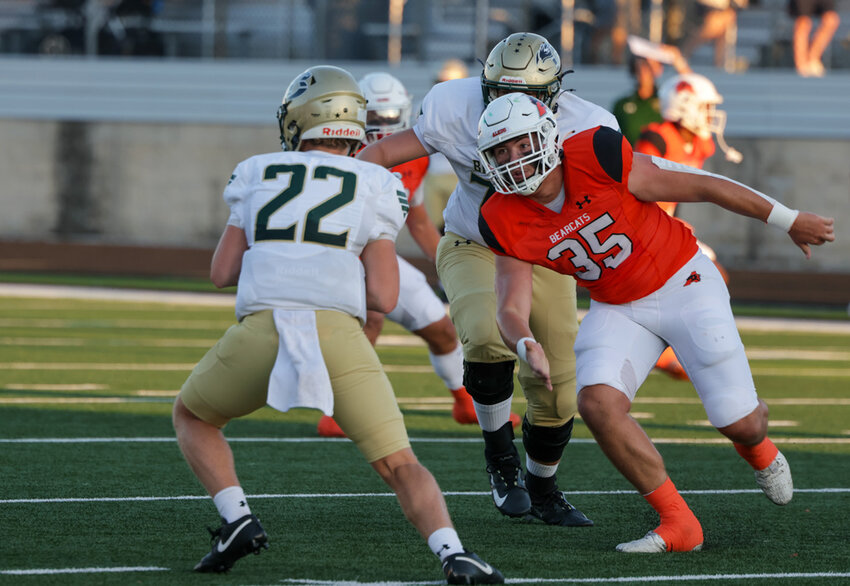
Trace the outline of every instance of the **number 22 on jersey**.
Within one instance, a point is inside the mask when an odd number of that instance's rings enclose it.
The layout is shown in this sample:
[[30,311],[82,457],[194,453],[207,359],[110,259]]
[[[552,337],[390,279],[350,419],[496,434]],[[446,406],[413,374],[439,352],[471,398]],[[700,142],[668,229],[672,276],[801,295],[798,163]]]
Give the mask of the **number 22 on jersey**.
[[264,180],[277,180],[280,174],[290,174],[289,185],[262,207],[257,214],[255,230],[255,242],[270,240],[283,241],[296,241],[297,226],[302,224],[300,241],[335,247],[346,247],[349,229],[338,233],[323,232],[320,228],[322,219],[354,200],[357,178],[354,173],[327,166],[317,166],[313,172],[312,179],[319,180],[340,179],[340,188],[338,192],[308,210],[303,218],[284,228],[270,228],[269,223],[272,216],[287,204],[304,193],[307,168],[304,164],[278,164],[268,166],[264,171]]

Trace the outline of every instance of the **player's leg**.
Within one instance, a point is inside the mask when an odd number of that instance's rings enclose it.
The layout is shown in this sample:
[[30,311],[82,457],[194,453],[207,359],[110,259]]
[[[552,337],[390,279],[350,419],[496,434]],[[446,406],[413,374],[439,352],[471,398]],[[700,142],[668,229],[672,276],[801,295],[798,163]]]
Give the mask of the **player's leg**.
[[222,338],[200,361],[182,387],[173,409],[173,421],[179,447],[191,469],[213,499],[223,522],[214,535],[213,549],[194,567],[199,572],[226,572],[239,558],[268,546],[268,538],[257,518],[252,514],[235,472],[233,454],[220,429],[231,419],[248,414],[265,405],[269,375],[276,359],[278,339],[270,310],[248,316],[228,330]]
[[[320,343],[334,392],[334,414],[340,425],[375,470],[395,493],[406,517],[428,543],[433,552],[439,556],[448,578],[453,573],[456,579],[473,579],[480,583],[500,583],[503,579],[500,573],[464,549],[451,521],[442,493],[432,474],[419,462],[411,449],[401,414],[391,387],[373,348],[363,334],[356,319],[338,312],[320,310],[316,315]],[[470,563],[470,558],[480,564]]]
[[[768,410],[764,402],[758,399],[745,351],[729,303],[729,295],[722,277],[708,258],[699,254],[671,279],[672,284],[661,302],[671,311],[665,311],[662,323],[662,333],[677,350],[702,401],[709,419],[716,428],[733,442],[738,452],[754,469],[757,482],[769,499],[778,504],[786,504],[793,497],[793,486],[790,469],[784,457],[767,436]],[[700,278],[686,287],[676,286],[675,279],[682,280],[695,272]]]
[[809,65],[812,75],[821,77],[824,73],[824,66],[822,60],[823,54],[838,29],[840,22],[840,18],[838,14],[835,10],[825,10],[820,16],[820,22],[813,35],[810,47],[809,58]]
[[[578,326],[576,311],[575,282],[573,278],[539,267],[533,267],[533,296],[529,323],[536,340],[541,343],[549,361],[553,390],[549,391],[531,371],[526,363],[520,362],[518,378],[528,402],[528,406],[523,424],[523,443],[526,454],[526,484],[532,504],[530,515],[549,524],[567,526],[589,526],[593,523],[580,511],[568,503],[558,486],[556,475],[563,452],[571,436],[576,409],[575,357],[573,347]],[[566,466],[562,471],[568,478],[576,469]]]
[[476,413],[485,443],[485,457],[496,507],[504,514],[511,516],[523,516],[530,510],[531,504],[524,484],[519,454],[514,443],[514,433],[511,418],[511,406],[513,394],[513,373],[515,357],[503,343],[496,322],[495,272],[493,254],[489,249],[449,232],[444,235],[439,244],[437,256],[437,270],[449,300],[451,316],[463,345],[464,359],[464,385],[474,401]]
[[666,551],[690,551],[700,548],[703,540],[701,526],[669,478],[661,456],[635,419],[630,415],[631,403],[638,388],[648,375],[665,344],[663,340],[629,318],[621,307],[591,302],[591,309],[582,321],[575,346],[577,360],[578,407],[583,420],[610,461],[659,514],[660,524],[643,538],[618,545],[617,550],[625,552],[658,553]]

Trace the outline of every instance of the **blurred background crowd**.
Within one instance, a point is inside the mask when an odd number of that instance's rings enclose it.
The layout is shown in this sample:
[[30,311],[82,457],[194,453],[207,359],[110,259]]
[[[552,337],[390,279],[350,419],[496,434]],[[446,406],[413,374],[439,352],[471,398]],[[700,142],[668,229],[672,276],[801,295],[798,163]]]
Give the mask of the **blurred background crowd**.
[[456,58],[469,63],[484,57],[493,44],[511,32],[523,29],[539,33],[564,50],[562,57],[567,64],[624,64],[628,58],[626,40],[630,34],[678,46],[694,65],[710,64],[730,72],[760,67],[795,67],[803,75],[822,75],[825,70],[850,67],[850,0],[315,0],[0,0],[0,53],[25,54],[128,55],[158,57],[248,58],[398,61],[404,59],[428,61]]

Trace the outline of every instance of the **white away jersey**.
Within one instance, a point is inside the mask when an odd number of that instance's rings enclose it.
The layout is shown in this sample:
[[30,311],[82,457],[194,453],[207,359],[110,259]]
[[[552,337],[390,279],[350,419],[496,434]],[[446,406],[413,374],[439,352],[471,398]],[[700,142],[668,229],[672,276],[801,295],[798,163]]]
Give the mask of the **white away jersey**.
[[[422,144],[429,153],[440,152],[448,159],[458,178],[458,184],[451,196],[444,212],[446,230],[487,246],[478,230],[478,217],[480,205],[487,192],[491,187],[477,153],[477,125],[485,107],[479,77],[442,82],[434,86],[424,98],[420,114],[413,129]],[[558,97],[556,117],[561,141],[580,132],[601,125],[620,130],[616,120],[610,112],[569,92],[564,92]]]
[[365,320],[366,307],[364,269],[358,257],[366,244],[377,239],[395,239],[406,218],[407,208],[406,194],[400,181],[384,168],[352,158],[313,150],[308,152],[286,152],[257,155],[237,164],[223,197],[232,210],[228,223],[244,230],[249,248],[244,254],[237,288],[236,309],[237,318],[265,309],[332,309],[341,311]]

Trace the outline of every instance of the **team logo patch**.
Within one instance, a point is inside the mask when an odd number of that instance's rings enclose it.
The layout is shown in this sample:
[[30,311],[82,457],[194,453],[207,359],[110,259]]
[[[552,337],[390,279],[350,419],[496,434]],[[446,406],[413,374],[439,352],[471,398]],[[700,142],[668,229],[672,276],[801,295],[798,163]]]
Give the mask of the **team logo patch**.
[[308,88],[312,79],[312,74],[309,72],[305,72],[297,81],[294,87],[290,93],[286,98],[287,102],[299,96],[305,92]]
[[695,271],[692,271],[692,272],[687,278],[683,286],[687,286],[693,283],[701,282],[701,278],[700,274]]
[[539,64],[544,62],[548,59],[554,59],[555,55],[553,47],[548,43],[543,43],[540,47],[537,54],[537,61]]

